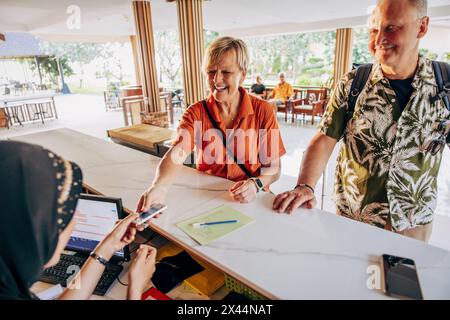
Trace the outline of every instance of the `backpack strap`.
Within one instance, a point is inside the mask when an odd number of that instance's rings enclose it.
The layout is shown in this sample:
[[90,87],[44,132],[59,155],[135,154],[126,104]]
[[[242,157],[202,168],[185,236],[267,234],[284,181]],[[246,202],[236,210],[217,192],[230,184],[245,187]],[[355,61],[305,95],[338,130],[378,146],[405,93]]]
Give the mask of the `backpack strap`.
[[432,61],[433,68],[436,81],[438,88],[438,93],[434,97],[430,97],[431,102],[435,102],[440,99],[443,101],[447,109],[450,111],[450,65],[444,62],[436,61]]
[[234,161],[246,175],[248,179],[254,177],[252,173],[247,169],[243,163],[238,162],[238,160],[236,156],[232,150],[228,148],[226,139],[226,135],[224,135],[216,122],[213,118],[207,106],[206,100],[202,100],[202,103],[210,121],[215,129],[221,134],[222,138],[223,145],[226,150],[227,153],[232,157]]
[[372,64],[363,64],[357,68],[355,77],[352,83],[350,91],[348,97],[348,106],[346,116],[346,123],[352,118],[355,108],[356,102],[368,79],[372,68]]

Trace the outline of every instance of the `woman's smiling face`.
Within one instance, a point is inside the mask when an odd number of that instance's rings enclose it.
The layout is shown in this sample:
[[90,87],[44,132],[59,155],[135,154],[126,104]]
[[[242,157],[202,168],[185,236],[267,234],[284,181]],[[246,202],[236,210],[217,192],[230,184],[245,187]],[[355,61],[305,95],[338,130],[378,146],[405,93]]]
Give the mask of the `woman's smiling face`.
[[239,88],[242,84],[245,78],[245,71],[240,69],[238,64],[235,50],[229,50],[219,59],[217,64],[208,66],[207,71],[208,84],[215,100],[221,103],[231,103],[234,101],[238,101],[240,97]]

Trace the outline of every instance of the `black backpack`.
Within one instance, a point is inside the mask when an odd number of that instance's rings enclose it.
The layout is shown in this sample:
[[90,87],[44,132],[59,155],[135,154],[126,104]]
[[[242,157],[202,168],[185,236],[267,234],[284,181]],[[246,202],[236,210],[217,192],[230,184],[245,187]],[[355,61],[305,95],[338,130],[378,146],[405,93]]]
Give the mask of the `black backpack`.
[[[435,78],[438,86],[438,93],[434,97],[430,96],[430,101],[433,103],[440,99],[442,99],[447,109],[450,111],[450,65],[444,62],[436,61],[432,61]],[[348,99],[348,107],[346,115],[346,123],[352,118],[356,102],[358,97],[365,85],[372,69],[372,64],[363,64],[357,68],[355,77],[352,83]],[[447,142],[450,143],[450,134],[447,137]]]

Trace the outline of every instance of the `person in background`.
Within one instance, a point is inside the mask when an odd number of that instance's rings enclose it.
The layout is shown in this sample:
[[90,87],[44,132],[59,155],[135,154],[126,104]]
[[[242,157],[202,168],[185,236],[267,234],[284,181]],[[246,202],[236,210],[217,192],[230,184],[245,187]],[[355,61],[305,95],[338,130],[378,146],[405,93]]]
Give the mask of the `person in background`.
[[273,105],[275,110],[276,109],[278,105],[279,106],[285,105],[289,99],[293,97],[294,91],[292,85],[287,82],[286,81],[285,75],[284,71],[279,73],[279,78],[280,82],[277,85],[272,91],[270,95],[270,99],[269,102]]
[[257,74],[256,79],[256,83],[255,83],[251,86],[250,93],[259,97],[265,99],[266,95],[266,88],[264,84],[263,85],[263,80],[261,76]]

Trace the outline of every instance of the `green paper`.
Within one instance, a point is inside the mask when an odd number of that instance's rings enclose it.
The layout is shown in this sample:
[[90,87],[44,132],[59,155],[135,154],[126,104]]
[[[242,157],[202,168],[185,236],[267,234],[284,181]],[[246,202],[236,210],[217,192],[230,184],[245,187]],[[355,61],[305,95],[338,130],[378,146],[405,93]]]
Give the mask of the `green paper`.
[[[183,221],[175,225],[200,244],[205,245],[221,237],[254,221],[254,219],[245,215],[238,211],[228,206],[223,205],[205,213]],[[231,223],[212,225],[195,228],[192,224],[197,223],[223,221],[226,220],[239,220],[235,223]]]

